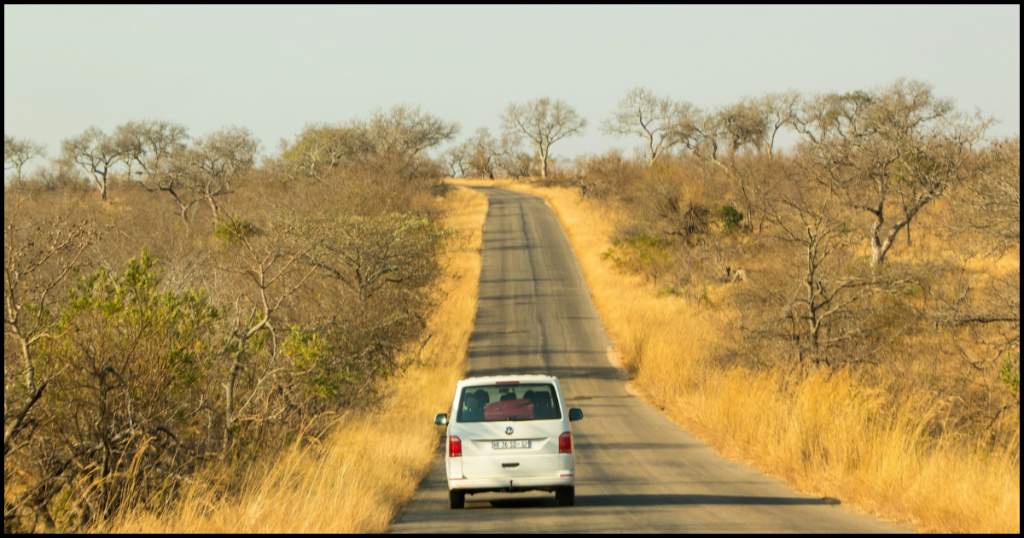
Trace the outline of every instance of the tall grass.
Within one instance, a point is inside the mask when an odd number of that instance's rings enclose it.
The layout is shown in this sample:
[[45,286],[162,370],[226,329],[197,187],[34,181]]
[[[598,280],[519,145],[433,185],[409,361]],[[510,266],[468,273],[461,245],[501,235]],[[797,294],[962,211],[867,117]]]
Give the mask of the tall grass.
[[412,363],[403,374],[388,381],[378,407],[349,413],[339,418],[331,433],[321,442],[298,443],[272,463],[246,469],[237,494],[220,495],[213,486],[195,486],[166,514],[143,512],[127,514],[106,530],[114,532],[203,533],[211,532],[338,533],[383,532],[400,509],[410,500],[417,486],[428,471],[441,433],[431,420],[435,413],[447,410],[455,385],[464,373],[466,353],[477,302],[483,224],[487,210],[486,197],[462,188],[450,194],[446,227],[459,230],[445,259],[445,274],[437,290],[439,304],[428,321],[427,333],[432,336],[422,349],[411,350],[405,358]]
[[633,386],[655,406],[731,458],[742,460],[783,479],[803,492],[837,498],[857,509],[928,532],[983,532],[1020,533],[1019,457],[1009,452],[992,452],[978,447],[951,430],[938,435],[922,430],[939,408],[919,393],[894,396],[869,387],[851,370],[807,374],[770,369],[731,368],[712,360],[713,351],[735,342],[735,310],[716,298],[696,301],[657,295],[655,288],[641,279],[618,274],[601,255],[610,247],[614,218],[593,202],[580,199],[579,191],[506,182],[497,184],[543,196],[556,211],[579,259],[601,318],[633,376]]

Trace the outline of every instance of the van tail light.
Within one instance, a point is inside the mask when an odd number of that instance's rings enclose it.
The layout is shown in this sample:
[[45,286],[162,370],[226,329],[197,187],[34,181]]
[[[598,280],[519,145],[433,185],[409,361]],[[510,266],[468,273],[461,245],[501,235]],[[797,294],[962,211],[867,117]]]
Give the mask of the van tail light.
[[572,441],[571,432],[568,431],[561,434],[559,438],[559,453],[572,454]]
[[456,436],[449,436],[449,457],[462,457],[462,444],[460,439]]

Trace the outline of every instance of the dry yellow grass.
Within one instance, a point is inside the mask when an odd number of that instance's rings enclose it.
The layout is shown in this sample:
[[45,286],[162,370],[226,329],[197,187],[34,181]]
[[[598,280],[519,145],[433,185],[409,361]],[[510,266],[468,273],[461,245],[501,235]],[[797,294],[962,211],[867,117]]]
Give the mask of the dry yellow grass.
[[440,305],[428,322],[429,340],[415,363],[401,376],[388,381],[380,407],[342,417],[323,442],[288,451],[271,464],[247,470],[240,493],[216,499],[211,489],[197,486],[186,493],[173,512],[161,515],[142,512],[128,515],[106,531],[144,533],[272,532],[277,533],[360,533],[385,531],[394,515],[411,499],[420,480],[427,474],[441,431],[431,423],[434,414],[448,409],[456,382],[464,375],[467,348],[476,308],[483,226],[487,210],[486,197],[461,188],[450,196],[450,212],[445,226],[460,231],[447,257],[445,275],[438,288]]
[[729,319],[737,314],[724,305],[713,309],[671,297],[657,297],[652,287],[639,278],[623,277],[600,258],[609,247],[613,220],[572,189],[541,188],[518,182],[477,181],[472,183],[508,187],[542,196],[555,209],[579,259],[603,321],[629,369],[637,373],[632,383],[656,407],[730,457],[750,463],[805,492],[834,497],[861,510],[929,532],[983,532],[1020,533],[1019,461],[1015,456],[972,449],[955,438],[930,439],[920,432],[921,419],[936,410],[931,401],[909,398],[894,406],[882,406],[883,396],[859,384],[850,372],[796,378],[777,371],[726,370],[712,362],[710,350],[730,344]]

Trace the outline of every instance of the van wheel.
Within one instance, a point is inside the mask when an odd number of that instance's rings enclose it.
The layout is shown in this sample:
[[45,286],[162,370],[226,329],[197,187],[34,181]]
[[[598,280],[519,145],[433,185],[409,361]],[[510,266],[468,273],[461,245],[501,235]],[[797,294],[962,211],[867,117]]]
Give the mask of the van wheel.
[[575,501],[575,486],[570,486],[568,487],[559,487],[556,491],[556,498],[560,506],[573,506]]
[[450,509],[463,509],[465,502],[465,493],[457,490],[449,490],[449,503]]

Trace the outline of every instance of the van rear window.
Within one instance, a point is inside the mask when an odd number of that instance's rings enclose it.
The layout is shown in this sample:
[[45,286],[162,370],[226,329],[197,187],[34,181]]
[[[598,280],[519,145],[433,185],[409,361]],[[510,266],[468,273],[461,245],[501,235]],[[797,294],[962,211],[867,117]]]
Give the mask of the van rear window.
[[472,422],[549,420],[562,418],[554,386],[549,384],[505,384],[495,385],[465,387],[459,397],[458,422]]

